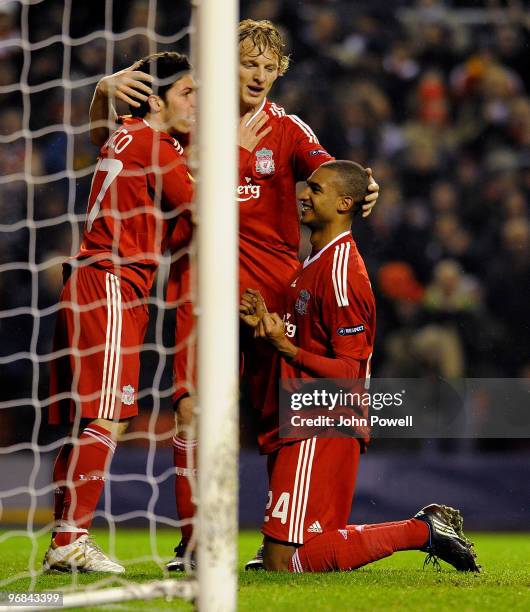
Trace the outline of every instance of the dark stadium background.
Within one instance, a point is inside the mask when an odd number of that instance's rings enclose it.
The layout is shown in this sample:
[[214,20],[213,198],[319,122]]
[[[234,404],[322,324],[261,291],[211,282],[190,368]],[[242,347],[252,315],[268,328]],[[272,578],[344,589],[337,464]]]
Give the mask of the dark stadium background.
[[[308,122],[332,154],[371,166],[382,192],[371,218],[356,223],[353,233],[365,258],[377,297],[378,319],[373,375],[378,377],[513,378],[530,376],[530,235],[529,212],[530,178],[530,8],[527,2],[341,1],[243,0],[241,16],[272,20],[284,28],[293,62],[287,74],[277,81],[271,98]],[[530,515],[530,442],[526,440],[465,440],[379,440],[372,445],[362,467],[353,513],[358,520],[373,521],[409,514],[436,494],[440,501],[462,507],[473,528],[527,528]],[[28,64],[18,46],[1,47],[0,135],[6,137],[22,128],[24,113],[29,113],[29,129],[44,132],[37,137],[0,143],[0,175],[20,173],[29,167],[36,178],[90,167],[98,154],[85,129],[93,89],[101,72],[123,68],[150,51],[170,48],[187,51],[189,36],[172,45],[150,46],[145,36],[138,35],[114,42],[114,66],[106,65],[107,41],[103,38],[68,49],[59,41],[27,54]],[[27,265],[0,271],[0,311],[25,307],[45,309],[54,306],[61,288],[60,265],[38,271],[27,266],[74,253],[78,245],[80,222],[74,217],[34,230],[4,231],[0,239],[0,265],[24,261]],[[29,217],[51,220],[73,210],[81,216],[85,210],[91,175],[38,182],[32,190],[22,179],[0,185],[1,224],[15,224]],[[41,413],[38,404],[16,400],[46,396],[48,362],[20,358],[0,363],[0,401],[17,403],[16,407],[0,409],[0,445],[6,446],[31,440],[35,421]],[[156,10],[156,32],[168,36],[189,26],[189,2],[172,0],[137,1],[113,3],[112,27],[115,34],[147,23],[149,5]],[[41,356],[50,352],[54,313],[37,318],[27,314],[0,318],[0,358],[31,350]],[[253,425],[243,401],[242,416],[241,520],[245,525],[259,522],[264,489],[263,464],[254,447]],[[37,42],[62,32],[63,2],[48,0],[29,9],[29,41]],[[74,3],[68,34],[75,39],[105,27],[105,1]],[[118,452],[113,472],[142,471],[148,441],[132,440]],[[22,482],[35,456],[26,450],[0,459],[9,469],[3,474],[3,491]],[[20,36],[22,24],[18,8],[3,4],[0,8],[0,42]],[[142,381],[147,389],[163,363],[154,351],[144,351]],[[152,324],[148,339],[172,346],[172,312],[167,311],[164,338],[157,337]],[[132,432],[146,428],[153,399],[146,396]],[[171,430],[173,415],[166,397],[157,426],[159,432]],[[135,508],[144,486],[139,484],[130,501],[124,487],[116,494],[124,508]],[[44,87],[23,99],[20,91],[6,91],[21,80]],[[161,491],[160,512],[172,512],[170,484]],[[157,461],[161,470],[170,464],[168,444],[161,445]],[[43,425],[38,440],[51,443],[59,434]],[[45,130],[56,123],[78,128],[72,136],[66,129]],[[61,87],[63,72],[75,82],[72,90]],[[168,358],[161,388],[171,385]],[[42,469],[39,478],[43,487],[49,475]],[[30,504],[25,496],[8,503]]]

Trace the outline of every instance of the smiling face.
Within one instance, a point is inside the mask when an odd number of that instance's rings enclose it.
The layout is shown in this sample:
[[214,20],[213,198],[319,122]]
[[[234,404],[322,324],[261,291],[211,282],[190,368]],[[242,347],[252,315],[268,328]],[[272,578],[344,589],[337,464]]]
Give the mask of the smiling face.
[[322,227],[337,218],[340,206],[341,196],[337,189],[337,185],[335,173],[333,170],[322,167],[314,171],[307,181],[305,186],[300,194],[299,199],[302,205],[301,222],[305,225],[313,229]]
[[240,107],[243,114],[250,110],[259,108],[268,94],[272,86],[279,75],[279,58],[269,47],[262,51],[254,45],[252,41],[247,38],[240,42],[240,60],[239,71],[240,83],[239,87],[240,95]]
[[172,87],[166,93],[161,106],[161,119],[168,132],[179,134],[186,134],[190,132],[195,122],[196,102],[196,85],[192,76],[187,74],[174,83]]

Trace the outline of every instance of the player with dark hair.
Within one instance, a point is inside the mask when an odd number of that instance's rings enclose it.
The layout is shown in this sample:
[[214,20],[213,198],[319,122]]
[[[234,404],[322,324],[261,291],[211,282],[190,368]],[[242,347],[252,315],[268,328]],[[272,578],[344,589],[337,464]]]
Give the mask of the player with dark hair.
[[316,572],[354,569],[402,550],[422,550],[451,564],[460,571],[478,571],[472,546],[461,533],[462,520],[458,511],[436,504],[424,508],[412,519],[376,525],[347,525],[363,441],[354,437],[292,439],[279,438],[279,380],[331,378],[354,380],[368,378],[375,333],[375,302],[365,265],[351,235],[351,223],[366,193],[369,175],[360,165],[347,161],[332,161],[324,164],[311,174],[301,195],[302,221],[311,231],[312,252],[284,289],[283,316],[270,312],[258,291],[249,289],[243,295],[240,310],[241,319],[273,348],[273,375],[265,398],[259,442],[261,452],[268,455],[269,492],[262,532],[264,536],[263,567],[268,570],[299,572]]
[[93,178],[80,251],[64,265],[65,284],[61,295],[54,339],[55,358],[51,370],[49,422],[53,424],[72,423],[75,442],[65,443],[59,451],[54,464],[56,526],[44,562],[44,568],[65,571],[96,571],[120,573],[125,569],[107,557],[89,538],[88,533],[118,438],[138,411],[137,400],[141,348],[148,321],[147,299],[157,271],[159,257],[169,244],[177,249],[179,239],[187,241],[191,232],[189,205],[192,199],[193,188],[181,145],[171,134],[191,129],[195,111],[195,87],[187,58],[179,53],[162,53],[149,56],[137,63],[136,69],[150,74],[154,91],[110,137],[102,147]]
[[[284,109],[267,99],[274,82],[287,71],[289,59],[283,52],[284,44],[280,31],[269,21],[243,20],[239,26],[239,45],[240,53],[239,76],[240,117],[239,136],[239,185],[236,193],[239,206],[240,265],[239,270],[241,292],[248,286],[258,287],[272,308],[279,309],[283,287],[298,265],[298,253],[300,238],[299,215],[296,200],[296,183],[305,179],[323,163],[333,159],[320,143],[311,128],[296,115],[287,114]],[[173,442],[176,473],[175,488],[178,515],[183,522],[181,543],[175,548],[176,556],[166,567],[170,570],[183,570],[185,566],[185,553],[192,534],[192,521],[195,510],[189,482],[192,467],[188,463],[198,444],[192,437],[194,378],[193,308],[190,300],[188,263],[185,255],[175,262],[171,270],[166,299],[171,302],[178,302],[176,338],[177,351],[174,361],[176,432]],[[100,99],[91,109],[91,120],[94,125],[108,122],[108,98],[115,97],[132,105],[139,105],[150,92],[149,79],[134,66],[105,78],[98,85]],[[244,375],[249,381],[252,402],[258,412],[270,373],[267,368],[269,347],[256,348],[243,329],[241,344]],[[377,199],[379,188],[368,170],[369,184],[363,207],[363,216],[368,216]],[[91,128],[92,137],[98,137],[98,132]]]

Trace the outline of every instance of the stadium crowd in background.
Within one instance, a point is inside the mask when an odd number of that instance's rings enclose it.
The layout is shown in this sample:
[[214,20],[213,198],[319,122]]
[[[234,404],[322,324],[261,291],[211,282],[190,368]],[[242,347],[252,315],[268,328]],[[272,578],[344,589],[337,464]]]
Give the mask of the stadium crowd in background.
[[[269,18],[284,29],[293,58],[289,72],[275,85],[275,101],[310,122],[323,145],[338,158],[353,159],[372,168],[382,189],[378,205],[366,224],[358,224],[355,235],[374,283],[378,309],[378,330],[373,367],[375,376],[418,376],[430,371],[445,376],[494,377],[527,376],[530,372],[530,327],[526,316],[529,302],[530,230],[528,204],[530,193],[530,77],[526,67],[530,34],[530,18],[524,2],[479,2],[420,0],[413,2],[344,2],[329,0],[244,0],[241,17]],[[39,264],[56,258],[57,264],[38,273],[22,268],[0,274],[0,298],[3,310],[23,306],[51,307],[61,288],[60,262],[79,248],[78,224],[67,215],[69,203],[83,221],[96,149],[89,142],[87,119],[92,90],[106,65],[107,44],[103,37],[69,48],[58,42],[32,51],[30,66],[17,46],[4,44],[20,35],[21,20],[17,3],[0,7],[1,74],[0,167],[3,176],[16,175],[1,186],[0,201],[4,224],[22,223],[29,215],[38,220],[58,220],[30,234],[26,227],[4,233],[0,246],[0,263],[16,261]],[[2,355],[28,350],[34,329],[31,315],[1,319]],[[30,10],[30,40],[35,43],[62,32],[63,3],[51,0],[42,14],[38,5]],[[26,396],[31,385],[32,363],[20,360],[4,367],[12,385],[2,390],[3,399]],[[148,40],[139,34],[114,43],[114,71],[151,51]],[[87,4],[72,13],[70,35],[75,38],[104,27],[104,11]],[[169,10],[169,1],[159,0],[157,31],[169,36],[189,25],[189,12]],[[117,31],[147,24],[148,2],[136,0],[127,13],[113,15]],[[40,319],[37,352],[50,352],[54,315]],[[25,82],[42,87],[23,101],[17,82]],[[158,48],[185,50],[185,38]],[[18,132],[25,127],[38,131],[31,141]],[[72,168],[84,175],[72,181],[64,171]],[[34,182],[26,186],[19,173],[32,173]],[[61,87],[64,74],[73,81],[73,89]]]

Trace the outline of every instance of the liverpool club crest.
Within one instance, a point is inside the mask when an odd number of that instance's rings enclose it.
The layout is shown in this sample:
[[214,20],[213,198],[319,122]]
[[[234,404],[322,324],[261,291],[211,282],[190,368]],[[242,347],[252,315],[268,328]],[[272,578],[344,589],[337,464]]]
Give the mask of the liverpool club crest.
[[274,173],[275,169],[275,165],[272,150],[262,148],[256,152],[256,162],[255,166],[256,172],[260,174],[267,175]]
[[122,396],[121,400],[123,404],[128,405],[133,405],[135,400],[135,389],[131,385],[127,385],[122,388]]
[[295,304],[295,308],[296,312],[300,315],[306,315],[308,311],[308,305],[310,297],[309,291],[302,289],[300,292]]

